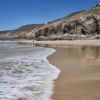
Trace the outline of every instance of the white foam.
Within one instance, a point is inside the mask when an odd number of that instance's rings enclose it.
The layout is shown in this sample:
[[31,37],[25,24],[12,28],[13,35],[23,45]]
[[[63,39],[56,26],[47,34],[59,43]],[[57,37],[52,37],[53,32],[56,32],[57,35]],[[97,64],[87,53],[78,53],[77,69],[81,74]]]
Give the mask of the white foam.
[[[47,57],[48,56],[54,52],[55,52],[55,50],[50,48],[46,49],[47,48],[38,48],[33,52],[28,53],[25,55],[17,55],[4,58],[6,59],[1,59],[1,61],[6,61],[4,62],[8,64],[1,70],[3,73],[3,74],[0,78],[0,100],[16,100],[17,98],[24,97],[28,99],[26,100],[51,100],[51,97],[53,93],[53,89],[54,85],[53,83],[54,81],[58,76],[60,72],[56,67],[52,65],[48,62]],[[3,66],[2,64],[1,68]],[[11,62],[9,63],[6,62]]]

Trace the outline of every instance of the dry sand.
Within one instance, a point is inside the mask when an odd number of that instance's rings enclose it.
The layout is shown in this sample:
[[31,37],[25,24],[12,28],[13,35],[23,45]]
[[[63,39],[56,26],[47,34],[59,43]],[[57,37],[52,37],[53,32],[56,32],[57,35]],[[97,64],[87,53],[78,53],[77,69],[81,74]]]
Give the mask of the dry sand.
[[15,41],[0,41],[1,42],[15,42],[20,43],[33,44],[44,46],[56,46],[54,45],[58,46],[56,45],[61,46],[62,44],[63,47],[67,45],[85,45],[96,46],[100,46],[100,40],[74,40],[70,41],[64,40],[59,41],[61,40],[49,41],[37,41],[33,40],[35,41],[31,40],[17,40]]
[[[57,41],[34,41],[34,44],[44,45],[42,46],[47,45],[47,46],[60,45],[64,45],[62,46],[66,45],[64,46],[69,45],[87,45],[96,46],[100,46],[100,40],[76,40],[70,41],[64,40],[66,41],[62,40],[61,41],[59,40]],[[26,42],[27,42],[27,41],[26,40]],[[31,40],[31,42],[32,42],[32,41]]]
[[[48,58],[50,62],[51,63],[56,66],[61,70],[61,73],[59,77],[55,82],[55,86],[54,91],[53,100],[100,100],[100,47],[94,46],[96,47],[86,46],[66,46],[66,48],[57,46],[60,48],[56,48],[55,46],[56,51],[55,53],[48,57]],[[93,45],[92,43],[91,45]]]
[[60,44],[65,45],[67,44],[68,45],[87,45],[96,46],[100,46],[100,40],[74,40],[70,41],[64,40],[59,41],[61,40],[49,41],[37,41],[33,40],[35,41],[31,40],[16,40],[14,41],[0,41],[1,42],[13,42],[24,43],[28,43],[32,44],[35,43],[33,44],[46,45],[52,45],[50,46],[57,45],[62,45]]

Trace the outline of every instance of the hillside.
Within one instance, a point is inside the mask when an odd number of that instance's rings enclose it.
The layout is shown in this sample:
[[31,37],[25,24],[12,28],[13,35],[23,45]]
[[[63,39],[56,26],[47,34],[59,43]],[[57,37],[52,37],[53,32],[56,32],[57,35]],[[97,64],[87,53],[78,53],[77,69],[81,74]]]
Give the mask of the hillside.
[[100,6],[99,2],[96,6],[91,9],[86,11],[86,10],[76,12],[69,15],[63,18],[58,20],[51,23],[46,26],[43,27],[37,31],[36,35],[36,39],[39,40],[66,40],[81,39],[90,39],[99,38],[100,32]]
[[35,36],[35,30],[36,30],[42,26],[44,25],[42,24],[29,24],[31,25],[26,25],[14,30],[1,31],[0,34],[0,40],[8,40],[21,39],[33,39]]
[[33,38],[37,40],[65,40],[82,39],[98,39],[100,38],[99,34],[100,36],[100,3],[97,4],[97,5],[89,10],[84,10],[76,12],[73,13],[67,16],[66,16],[63,18],[58,19],[54,21],[49,22],[45,25],[46,24],[37,24],[27,25],[14,30],[0,32],[0,39],[33,39]]

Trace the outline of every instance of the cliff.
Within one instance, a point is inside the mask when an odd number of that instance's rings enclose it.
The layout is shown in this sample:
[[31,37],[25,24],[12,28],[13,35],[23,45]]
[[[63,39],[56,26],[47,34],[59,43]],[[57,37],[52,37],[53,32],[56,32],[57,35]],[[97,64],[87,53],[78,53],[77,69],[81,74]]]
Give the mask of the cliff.
[[22,38],[27,39],[33,39],[33,38],[37,40],[65,40],[82,39],[99,39],[100,37],[100,3],[97,4],[97,5],[89,10],[84,10],[73,13],[63,18],[61,18],[51,22],[49,22],[46,24],[39,24],[27,25],[22,27],[15,30],[7,31],[0,32],[0,39],[24,39]]
[[36,39],[39,40],[66,40],[81,39],[99,39],[100,31],[100,5],[99,2],[96,6],[91,9],[86,11],[86,10],[81,11],[73,13],[63,18],[57,20],[41,28],[35,33],[36,35]]

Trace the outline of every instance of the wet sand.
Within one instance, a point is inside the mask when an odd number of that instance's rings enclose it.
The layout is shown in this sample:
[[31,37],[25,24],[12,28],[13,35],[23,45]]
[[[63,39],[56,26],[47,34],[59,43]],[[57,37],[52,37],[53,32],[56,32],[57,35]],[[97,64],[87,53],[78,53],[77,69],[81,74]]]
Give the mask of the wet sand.
[[52,100],[100,100],[100,47],[96,46],[92,47],[93,46],[67,46],[66,48],[60,47],[55,47],[56,51],[55,53],[48,57],[49,62],[56,66],[61,70],[61,73],[58,79],[55,81],[54,94],[52,98],[54,99]]

